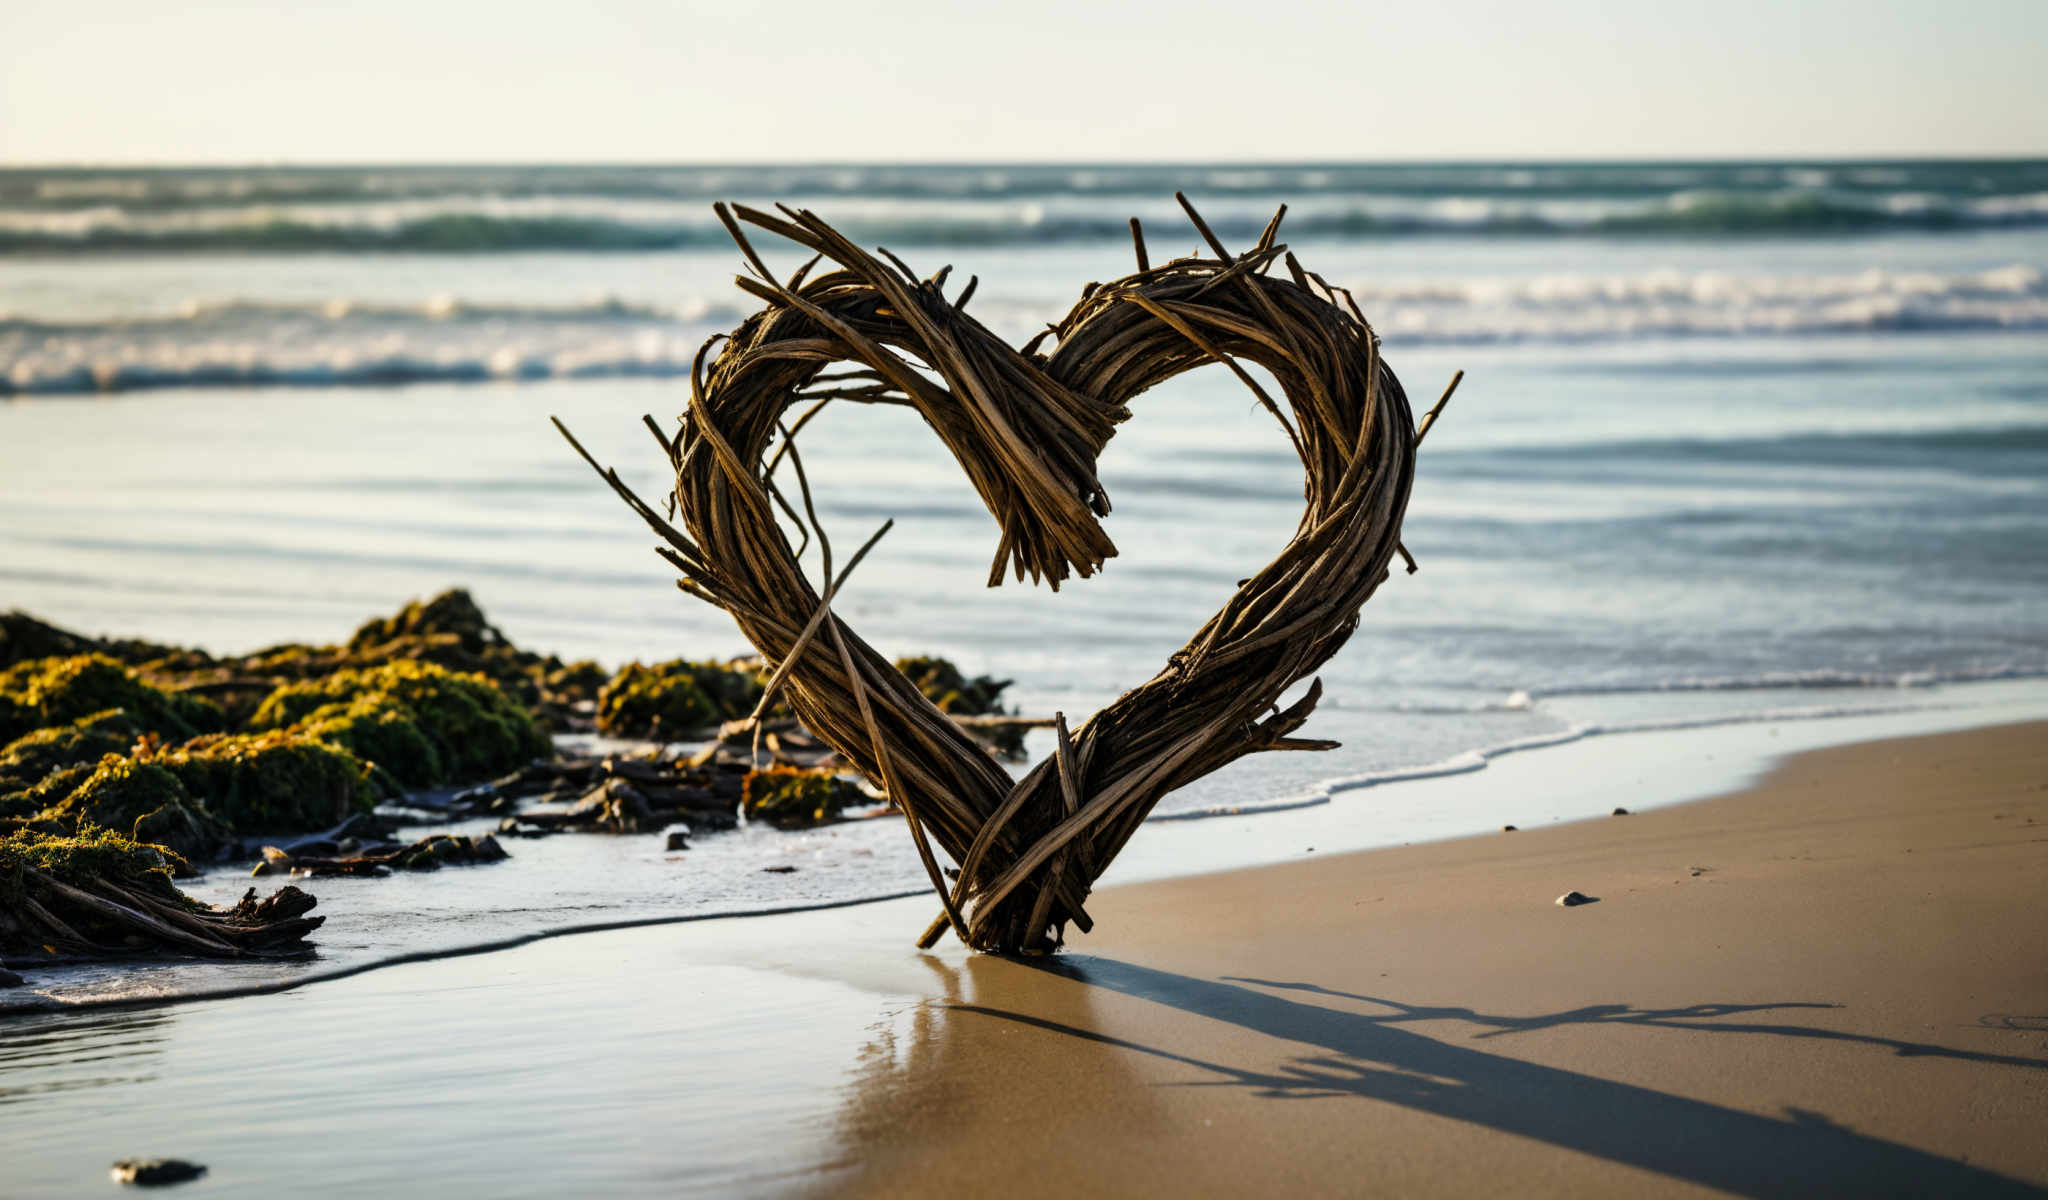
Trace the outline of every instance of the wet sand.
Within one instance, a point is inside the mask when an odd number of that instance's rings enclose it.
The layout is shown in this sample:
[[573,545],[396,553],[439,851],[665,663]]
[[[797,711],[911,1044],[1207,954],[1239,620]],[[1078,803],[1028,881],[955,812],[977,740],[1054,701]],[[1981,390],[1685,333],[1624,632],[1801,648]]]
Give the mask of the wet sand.
[[[825,1186],[872,1195],[1216,1194],[1551,1195],[2046,1195],[2048,1158],[2048,722],[1810,751],[1740,793],[1692,805],[1567,825],[1104,890],[1091,905],[1099,930],[1058,958],[1030,965],[974,956],[946,969],[953,1001],[926,1014],[936,1025],[857,1088],[844,1117],[845,1155]],[[1565,909],[1552,900],[1574,888],[1599,902]]]

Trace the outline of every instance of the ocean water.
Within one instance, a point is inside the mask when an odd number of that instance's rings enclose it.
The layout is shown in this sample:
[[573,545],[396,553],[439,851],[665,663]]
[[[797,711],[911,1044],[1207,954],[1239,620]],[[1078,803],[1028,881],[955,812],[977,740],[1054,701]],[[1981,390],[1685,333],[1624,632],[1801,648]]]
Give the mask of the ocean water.
[[[729,281],[741,261],[709,212],[712,199],[802,204],[927,272],[947,263],[981,281],[969,311],[1019,341],[1062,314],[1083,286],[1133,269],[1125,219],[1142,217],[1155,261],[1200,246],[1170,197],[1185,188],[1227,243],[1249,244],[1278,203],[1291,205],[1281,236],[1313,270],[1356,293],[1419,410],[1459,368],[1467,380],[1423,450],[1405,537],[1422,570],[1384,586],[1352,642],[1322,673],[1327,696],[1306,733],[1344,742],[1339,751],[1249,758],[1167,799],[1163,817],[1327,803],[1370,806],[1404,830],[1402,779],[1477,766],[1494,753],[1622,730],[1904,711],[1945,703],[1955,684],[2048,677],[2048,162],[1621,165],[308,169],[0,172],[0,601],[71,627],[242,650],[280,641],[334,639],[410,598],[461,584],[521,645],[609,662],[747,651],[727,617],[678,593],[643,531],[549,428],[553,414],[650,498],[662,492],[662,461],[638,419],[674,420],[696,346],[752,309]],[[1216,368],[1144,395],[1102,461],[1119,553],[1102,576],[1061,589],[983,588],[996,530],[956,467],[905,413],[844,408],[814,422],[804,450],[829,532],[846,548],[896,520],[838,605],[841,615],[888,653],[935,652],[1009,679],[1024,711],[1082,716],[1148,676],[1290,535],[1302,508],[1299,464],[1243,387]],[[551,880],[543,894],[492,902],[529,927],[839,900],[918,886],[907,837],[878,824],[802,845],[809,873],[763,876],[758,867],[799,844],[752,833],[680,866],[636,844],[512,848]],[[488,941],[514,925],[465,912],[463,874],[333,891],[335,953],[374,955],[403,921],[429,913],[443,942]],[[779,269],[800,259],[762,239]]]

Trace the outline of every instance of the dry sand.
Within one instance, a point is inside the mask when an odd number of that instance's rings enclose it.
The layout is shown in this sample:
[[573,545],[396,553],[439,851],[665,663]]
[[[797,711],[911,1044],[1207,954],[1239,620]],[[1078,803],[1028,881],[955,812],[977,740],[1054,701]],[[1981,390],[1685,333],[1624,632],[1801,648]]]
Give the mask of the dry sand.
[[[947,966],[949,1000],[925,1006],[913,1045],[866,1068],[841,1119],[847,1154],[830,1186],[873,1194],[1737,1195],[2048,1195],[2048,722],[1823,750],[1795,757],[1752,789],[1711,801],[1589,822],[1107,890],[1091,904],[1099,931],[1036,966],[974,956]],[[1552,900],[1575,888],[1599,902],[1565,909]]]

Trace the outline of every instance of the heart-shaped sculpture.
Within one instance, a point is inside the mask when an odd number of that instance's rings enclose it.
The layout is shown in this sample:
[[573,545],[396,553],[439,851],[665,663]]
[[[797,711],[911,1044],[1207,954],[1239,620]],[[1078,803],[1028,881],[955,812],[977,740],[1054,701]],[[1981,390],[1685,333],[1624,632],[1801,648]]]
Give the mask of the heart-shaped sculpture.
[[[767,306],[698,353],[688,411],[672,439],[648,420],[676,472],[672,499],[682,530],[591,461],[661,538],[684,591],[724,608],[775,670],[771,678],[802,721],[900,806],[944,911],[919,944],[930,945],[950,926],[969,946],[1000,953],[1041,952],[1059,946],[1067,922],[1092,927],[1083,905],[1093,883],[1163,795],[1253,751],[1332,747],[1292,736],[1320,698],[1320,680],[1284,711],[1277,700],[1341,648],[1396,555],[1420,437],[1402,390],[1350,294],[1328,287],[1275,241],[1284,206],[1249,252],[1231,255],[1183,197],[1188,216],[1215,254],[1150,266],[1138,221],[1131,221],[1140,270],[1108,285],[1089,284],[1066,318],[1017,350],[963,312],[975,282],[947,300],[946,269],[922,281],[885,249],[886,265],[807,211],[716,207],[757,276],[736,281]],[[1001,529],[990,585],[1010,571],[1058,586],[1070,570],[1089,576],[1117,551],[1099,522],[1111,506],[1096,476],[1097,457],[1136,396],[1179,373],[1215,361],[1235,371],[1285,429],[1306,470],[1306,510],[1296,533],[1156,675],[1070,731],[1058,723],[1056,753],[1017,780],[830,610],[833,596],[867,545],[835,575],[793,438],[816,409],[836,399],[912,406],[957,459]],[[788,281],[777,281],[747,241],[742,220],[809,248],[817,255]],[[821,541],[824,594],[814,588],[798,561],[814,530]],[[1285,393],[1292,420],[1239,362],[1263,365]],[[774,480],[785,456],[802,486],[803,517]],[[947,886],[932,841],[959,865]],[[780,509],[803,535],[795,547],[776,516]],[[783,414],[802,400],[813,406],[790,425]],[[838,268],[812,277],[821,258]],[[825,375],[843,361],[863,368]]]

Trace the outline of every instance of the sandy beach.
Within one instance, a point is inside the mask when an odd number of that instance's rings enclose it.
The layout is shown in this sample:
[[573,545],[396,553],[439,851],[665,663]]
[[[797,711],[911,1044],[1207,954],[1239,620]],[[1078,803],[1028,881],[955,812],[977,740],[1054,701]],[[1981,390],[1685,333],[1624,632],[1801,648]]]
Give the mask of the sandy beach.
[[[1090,904],[1098,930],[1053,959],[1014,961],[908,944],[932,906],[922,897],[809,913],[559,937],[503,952],[401,965],[283,993],[151,1008],[20,1017],[0,1028],[0,1195],[65,1197],[99,1185],[114,1158],[176,1154],[211,1168],[192,1194],[259,1196],[315,1179],[323,1195],[370,1197],[438,1190],[497,1195],[1230,1195],[2048,1195],[2048,926],[2048,722],[2037,721],[1803,751],[1730,794],[1631,814],[1102,889]],[[1478,774],[1411,784],[1420,799],[1479,788],[1539,803],[1545,790],[1680,799],[1729,769],[1748,775],[1769,758],[1726,757],[1741,730],[1652,734],[1519,755]],[[1197,846],[1200,821],[1147,831],[1152,843]],[[1599,899],[1570,909],[1553,902],[1570,889]]]
[[[2048,890],[2048,723],[1820,750],[1797,757],[1742,793],[1651,813],[1108,890],[1094,904],[1100,932],[1041,964],[970,958],[929,1045],[862,1095],[850,1118],[852,1170],[838,1184],[861,1194],[1122,1194],[1643,1195],[2037,1195],[2048,1173],[2048,924],[2038,919]],[[1565,909],[1552,899],[1575,889],[1599,902]]]

